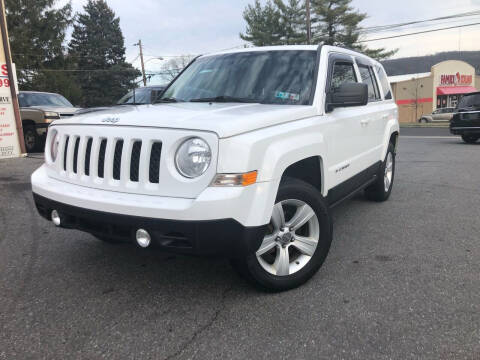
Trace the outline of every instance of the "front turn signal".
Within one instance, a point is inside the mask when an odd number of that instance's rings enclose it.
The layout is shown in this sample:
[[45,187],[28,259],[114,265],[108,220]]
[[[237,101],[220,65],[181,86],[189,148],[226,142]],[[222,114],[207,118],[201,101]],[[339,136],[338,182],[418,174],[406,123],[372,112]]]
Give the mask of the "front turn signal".
[[258,172],[256,171],[246,173],[238,174],[217,174],[211,186],[241,186],[245,187],[256,183]]

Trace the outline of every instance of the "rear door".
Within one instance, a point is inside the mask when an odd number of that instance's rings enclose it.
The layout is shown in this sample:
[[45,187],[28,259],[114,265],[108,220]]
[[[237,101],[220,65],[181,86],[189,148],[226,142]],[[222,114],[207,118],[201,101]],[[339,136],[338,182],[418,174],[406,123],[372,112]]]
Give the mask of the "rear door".
[[382,96],[372,63],[368,59],[357,57],[356,62],[358,67],[359,77],[363,83],[367,84],[368,88],[368,104],[362,112],[362,119],[360,120],[361,130],[361,137],[363,153],[363,161],[365,168],[369,167],[379,161],[383,148],[384,133],[388,117],[387,113],[388,108],[384,106]]

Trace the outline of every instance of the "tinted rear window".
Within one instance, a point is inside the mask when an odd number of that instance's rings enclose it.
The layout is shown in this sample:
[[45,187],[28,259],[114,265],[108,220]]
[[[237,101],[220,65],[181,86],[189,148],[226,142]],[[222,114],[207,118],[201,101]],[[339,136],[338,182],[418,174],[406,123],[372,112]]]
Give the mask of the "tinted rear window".
[[383,68],[379,66],[376,67],[376,68],[380,83],[384,93],[384,98],[385,100],[392,99],[392,96],[390,86],[387,75],[386,74]]
[[473,107],[477,108],[480,107],[480,93],[475,93],[477,94],[467,95],[463,96],[458,105],[458,108],[468,108]]

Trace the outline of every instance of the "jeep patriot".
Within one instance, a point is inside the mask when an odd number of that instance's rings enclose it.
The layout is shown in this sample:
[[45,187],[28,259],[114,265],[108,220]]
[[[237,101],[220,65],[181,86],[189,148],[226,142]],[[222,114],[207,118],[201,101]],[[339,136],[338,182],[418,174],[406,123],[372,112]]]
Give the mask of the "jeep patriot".
[[369,200],[387,201],[392,190],[395,172],[395,157],[399,131],[398,113],[384,69],[380,63],[355,51],[333,46],[280,46],[237,50],[201,56],[192,61],[153,104],[109,109],[54,121],[50,126],[46,143],[45,164],[32,174],[33,196],[39,213],[58,227],[83,230],[106,242],[131,242],[143,248],[153,247],[182,254],[222,254],[230,259],[233,266],[247,279],[263,289],[281,291],[299,286],[315,274],[326,258],[332,239],[331,207],[362,190]]

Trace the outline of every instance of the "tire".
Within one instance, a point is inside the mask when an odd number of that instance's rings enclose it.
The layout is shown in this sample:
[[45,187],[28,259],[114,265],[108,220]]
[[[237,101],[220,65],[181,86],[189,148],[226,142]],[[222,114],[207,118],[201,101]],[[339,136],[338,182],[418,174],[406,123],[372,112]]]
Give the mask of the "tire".
[[394,146],[391,142],[388,147],[387,153],[384,161],[380,167],[377,176],[377,180],[373,184],[366,188],[365,193],[366,197],[370,200],[380,202],[387,201],[390,196],[393,186],[395,174],[395,150]]
[[[283,291],[298,287],[307,281],[319,270],[326,258],[332,241],[332,221],[327,203],[318,190],[309,184],[296,179],[288,178],[280,184],[271,221],[262,244],[256,253],[232,260],[233,267],[250,282],[263,290],[272,291]],[[284,231],[290,223],[291,231]],[[292,221],[295,217],[299,221]]]
[[469,144],[473,144],[477,142],[480,137],[475,135],[462,135],[462,139],[465,143]]
[[25,145],[27,153],[34,152],[37,148],[39,144],[39,138],[37,133],[35,127],[31,126],[28,126],[23,129],[24,135]]
[[419,122],[423,124],[429,123],[427,122],[429,121],[425,118],[421,118]]

